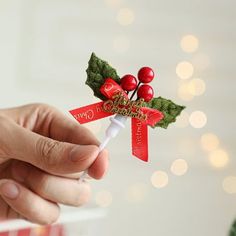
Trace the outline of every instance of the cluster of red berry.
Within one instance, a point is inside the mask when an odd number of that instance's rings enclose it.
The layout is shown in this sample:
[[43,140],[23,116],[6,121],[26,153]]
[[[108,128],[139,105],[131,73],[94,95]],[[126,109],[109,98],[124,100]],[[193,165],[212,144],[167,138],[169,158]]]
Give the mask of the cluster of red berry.
[[[121,80],[121,88],[128,92],[134,90],[130,98],[132,101],[132,99],[136,92],[137,92],[137,94],[138,98],[142,98],[147,102],[151,100],[153,98],[154,94],[153,88],[149,85],[146,83],[150,83],[154,78],[154,71],[149,67],[142,67],[138,72],[138,77],[139,83],[137,83],[137,81],[136,77],[130,74],[128,74],[122,77]],[[142,86],[141,83],[144,83]]]

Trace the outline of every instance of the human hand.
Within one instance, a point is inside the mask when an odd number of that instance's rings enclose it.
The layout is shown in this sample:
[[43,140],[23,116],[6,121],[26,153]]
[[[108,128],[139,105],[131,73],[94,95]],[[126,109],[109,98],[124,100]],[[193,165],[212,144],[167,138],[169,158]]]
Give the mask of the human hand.
[[24,218],[36,223],[43,224],[50,224],[57,220],[60,211],[58,203],[75,206],[79,206],[88,201],[90,193],[90,188],[87,182],[78,183],[80,172],[88,169],[88,174],[93,178],[98,179],[102,177],[107,169],[108,165],[108,156],[107,151],[102,151],[99,155],[98,142],[90,131],[62,114],[54,108],[43,104],[33,104],[16,108],[0,110],[0,220],[22,218]]

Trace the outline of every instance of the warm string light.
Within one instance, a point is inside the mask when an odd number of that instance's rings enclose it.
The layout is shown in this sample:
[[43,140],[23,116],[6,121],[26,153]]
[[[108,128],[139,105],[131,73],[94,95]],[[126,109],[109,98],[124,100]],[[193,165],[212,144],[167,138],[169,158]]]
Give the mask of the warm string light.
[[189,119],[189,121],[192,127],[195,128],[202,128],[206,125],[207,121],[207,117],[205,113],[201,111],[195,111],[191,113]]
[[217,149],[215,150],[211,152],[210,152],[209,156],[209,160],[212,166],[217,168],[221,168],[225,167],[228,163],[229,162],[229,158],[227,152],[225,150],[221,149]]
[[[196,69],[201,68],[204,66],[210,64],[207,62],[209,62],[208,58],[205,54],[201,53],[197,53],[199,54],[194,55],[192,62],[186,61],[179,62],[176,67],[176,73],[179,78],[183,80],[185,80],[190,79],[193,75],[196,65]],[[181,83],[178,89],[178,95],[182,100],[187,101],[191,101],[194,97],[195,96],[199,96],[203,94],[205,92],[206,86],[205,82],[201,79],[199,78],[195,78],[185,83]],[[199,42],[198,38],[194,35],[188,34],[190,35],[184,35],[180,41],[180,45],[183,51],[189,53],[191,53],[196,52],[199,46]]]
[[[205,83],[202,79],[198,78],[194,78],[189,81],[181,83],[178,90],[178,96],[185,101],[190,101],[195,97],[193,96],[198,96],[202,95],[205,91],[206,87]],[[179,117],[179,122],[177,122],[176,126],[181,127],[186,127],[190,123],[192,127],[197,128],[203,128],[207,122],[207,118],[204,112],[200,111],[194,111],[189,115],[185,112],[182,113],[180,119]],[[176,73],[179,78],[185,81],[193,76],[194,72],[194,68],[193,64],[188,61],[182,61],[177,64],[176,69]],[[193,35],[185,35],[181,41],[181,47],[185,52],[189,53],[193,53],[198,49],[199,45],[199,41],[197,37]],[[186,161],[182,159],[176,159],[172,164],[170,169],[172,173],[178,176],[184,175],[188,169],[188,165]],[[163,181],[158,182],[158,174],[155,172],[152,176],[151,181],[154,186],[162,186],[162,182]],[[160,176],[160,180],[166,180],[166,185],[168,182],[168,176],[165,172],[163,173],[161,172]],[[184,150],[188,147],[192,146],[191,151],[196,149],[193,145],[184,145]]]
[[189,88],[187,83],[184,83],[180,85],[178,89],[178,95],[182,100],[186,101],[190,101],[195,97],[190,93],[189,92]]
[[[212,166],[216,168],[223,168],[228,164],[229,160],[228,153],[224,150],[219,148],[219,139],[215,134],[207,133],[202,135],[200,140],[202,149],[209,152],[209,160]],[[203,53],[198,53],[192,58],[192,63],[185,61],[178,64],[176,68],[176,73],[179,78],[184,80],[188,79],[192,77],[195,69],[199,71],[205,70],[209,66],[210,62],[209,56]],[[188,82],[181,83],[178,90],[178,95],[182,100],[187,101],[191,101],[195,96],[199,96],[205,93],[206,87],[205,81],[199,78],[195,78]],[[191,53],[196,52],[199,47],[199,41],[197,37],[193,35],[186,35],[182,37],[180,44],[183,51],[187,53]],[[206,125],[207,121],[207,116],[201,111],[195,111],[190,114],[189,118],[189,122],[193,128],[202,128]],[[236,193],[236,176],[228,176],[223,180],[222,184],[224,191],[230,194]],[[178,159],[172,163],[171,170],[173,174],[180,175],[186,172],[188,167],[184,160]],[[182,122],[184,127],[188,122]],[[182,120],[186,120],[186,115]],[[180,127],[182,125],[180,121]]]
[[175,175],[180,176],[184,175],[187,171],[188,170],[188,166],[187,162],[183,159],[178,159],[174,161],[171,166],[171,172]]
[[[219,140],[217,136],[211,133],[207,133],[202,135],[201,140],[201,145],[204,150],[209,152],[209,160],[212,166],[217,168],[221,168],[227,165],[229,160],[228,155],[225,151],[221,149],[217,149],[219,145]],[[194,56],[192,60],[193,65],[189,62],[181,62],[177,65],[176,70],[177,75],[182,79],[188,79],[192,77],[194,70],[194,66],[198,70],[204,70],[209,66],[210,62],[209,57],[203,53],[199,53]],[[199,78],[195,78],[190,81],[180,85],[178,92],[179,97],[183,100],[188,101],[192,100],[194,96],[200,96],[205,92],[206,86],[205,82]],[[193,35],[185,35],[181,40],[180,44],[183,51],[189,53],[196,52],[199,46],[199,41],[197,37]],[[207,121],[207,116],[201,111],[195,111],[190,114],[189,118],[189,122],[192,127],[197,128],[202,128],[206,125]],[[172,167],[173,170],[173,164]]]
[[209,162],[213,167],[217,168],[221,168],[225,167],[228,163],[229,162],[229,158],[228,154],[224,149],[220,148],[219,147],[220,142],[218,137],[215,134],[211,133],[206,133],[202,135],[200,141],[202,149],[208,152],[208,156]]
[[166,172],[162,171],[157,171],[153,173],[151,177],[151,181],[152,185],[156,188],[161,188],[165,187],[168,183],[168,176]]
[[199,41],[197,37],[193,35],[185,35],[181,40],[180,44],[183,51],[188,53],[192,53],[196,51],[198,49],[199,45]]
[[185,82],[184,81],[182,82],[181,80],[178,90],[178,95],[182,100],[187,101],[191,101],[195,96],[199,96],[203,94],[205,91],[206,87],[205,83],[202,79],[198,78],[194,78],[189,81]]
[[206,151],[212,151],[216,149],[217,147],[218,149],[219,144],[219,140],[217,136],[215,134],[211,133],[206,133],[201,136],[201,141],[200,139],[202,149]]
[[134,21],[135,17],[134,13],[131,9],[127,8],[123,8],[119,10],[117,16],[117,20],[119,24],[124,26],[131,25]]
[[187,79],[191,78],[194,72],[194,68],[192,64],[190,62],[186,61],[181,61],[183,62],[179,62],[176,67],[176,73],[179,78],[183,79]]
[[[164,171],[162,171],[158,170],[153,173],[151,177],[151,184],[156,188],[162,188],[166,186],[168,184],[169,180],[168,174]],[[185,175],[188,169],[188,165],[187,162],[183,159],[176,159],[172,164],[170,168],[171,172],[175,175],[180,176]]]
[[193,79],[187,84],[188,88],[187,88],[189,93],[194,96],[198,96],[202,95],[205,91],[206,87],[205,83],[202,79],[198,78],[194,78],[196,79]]

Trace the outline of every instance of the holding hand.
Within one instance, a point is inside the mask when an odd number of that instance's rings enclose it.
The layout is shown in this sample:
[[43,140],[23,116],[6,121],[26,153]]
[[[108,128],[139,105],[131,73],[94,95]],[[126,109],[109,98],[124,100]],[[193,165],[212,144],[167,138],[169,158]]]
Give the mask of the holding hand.
[[59,213],[59,208],[58,203],[75,206],[79,206],[88,201],[90,192],[89,184],[85,182],[79,184],[78,180],[81,172],[88,169],[88,174],[93,178],[98,179],[102,177],[106,171],[108,166],[108,155],[106,151],[102,151],[99,155],[98,142],[91,132],[73,121],[52,107],[42,104],[35,104],[33,105],[28,105],[17,108],[0,110],[0,219],[8,219],[25,218],[33,222],[41,224],[50,224],[57,220]]

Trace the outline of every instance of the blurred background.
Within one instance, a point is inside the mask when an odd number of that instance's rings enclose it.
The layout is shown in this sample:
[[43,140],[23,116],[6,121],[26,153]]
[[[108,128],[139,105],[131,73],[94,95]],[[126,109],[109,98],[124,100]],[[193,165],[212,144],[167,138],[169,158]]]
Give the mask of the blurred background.
[[[90,221],[74,221],[65,225],[66,235],[137,236],[174,236],[218,236],[227,235],[230,226],[236,215],[236,198],[235,121],[235,107],[236,45],[236,2],[232,0],[221,1],[209,0],[202,1],[196,0],[161,1],[155,0],[141,1],[125,0],[0,0],[0,107],[18,106],[27,103],[40,102],[52,104],[68,115],[68,110],[95,102],[92,92],[85,84],[87,63],[92,52],[111,63],[117,70],[120,76],[129,73],[136,75],[141,66],[150,66],[156,71],[156,77],[152,84],[157,95],[167,98],[187,107],[177,121],[166,130],[159,128],[154,130],[149,129],[150,162],[144,163],[131,156],[130,123],[109,146],[110,156],[110,169],[103,181],[93,181],[93,194],[90,203],[83,209],[63,208],[66,213],[91,209],[91,216],[94,209],[102,210],[104,217]],[[87,125],[101,141],[109,119],[104,119]]]

